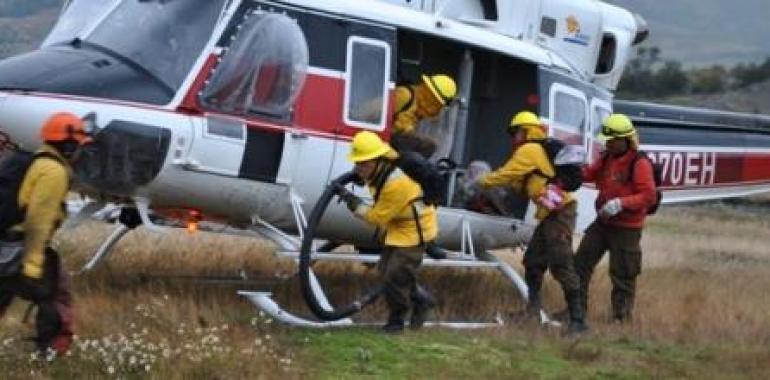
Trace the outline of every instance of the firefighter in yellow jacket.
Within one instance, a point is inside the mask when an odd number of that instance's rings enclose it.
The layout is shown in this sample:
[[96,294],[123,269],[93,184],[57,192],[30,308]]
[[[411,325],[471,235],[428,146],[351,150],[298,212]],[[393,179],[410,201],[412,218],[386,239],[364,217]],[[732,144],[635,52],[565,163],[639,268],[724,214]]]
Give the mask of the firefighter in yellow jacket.
[[509,160],[500,168],[480,178],[479,185],[485,188],[500,186],[511,186],[515,192],[527,197],[537,204],[536,217],[539,221],[524,256],[525,278],[529,290],[528,313],[536,316],[541,309],[540,292],[545,271],[550,268],[552,274],[562,287],[570,315],[569,332],[574,333],[585,331],[587,327],[584,320],[585,312],[580,301],[580,286],[573,262],[572,236],[575,228],[577,203],[571,193],[563,191],[548,181],[555,175],[555,170],[541,142],[547,137],[545,127],[533,112],[524,111],[515,115],[510,124],[508,131],[513,137],[514,152]]
[[404,326],[404,318],[411,306],[412,312],[409,326],[416,329],[422,327],[429,309],[435,305],[432,296],[418,285],[417,276],[426,244],[431,242],[436,238],[438,231],[435,207],[423,204],[420,200],[422,193],[421,186],[395,166],[394,161],[399,154],[372,132],[365,131],[355,134],[348,159],[355,164],[355,171],[366,184],[374,199],[373,205],[365,204],[362,200],[343,188],[338,188],[338,193],[353,213],[359,218],[385,231],[383,250],[377,267],[384,285],[383,291],[390,313],[384,331],[391,333],[403,331]]
[[436,117],[441,111],[446,106],[456,97],[457,89],[455,81],[448,75],[440,74],[436,75],[422,75],[420,84],[399,86],[395,90],[395,112],[393,116],[393,135],[390,141],[396,151],[415,151],[427,158],[431,157],[437,149],[436,142],[426,136],[419,134],[417,130],[422,119]]
[[51,348],[61,355],[68,350],[72,339],[72,311],[68,277],[57,252],[49,246],[50,240],[65,216],[64,204],[70,183],[71,163],[76,161],[83,145],[92,142],[85,130],[83,120],[69,113],[57,113],[50,117],[41,129],[41,137],[45,144],[40,148],[25,175],[18,193],[18,204],[25,212],[23,222],[4,233],[3,239],[7,241],[13,239],[25,241],[22,274],[0,284],[0,316],[16,296],[32,301],[37,305],[36,327],[37,335],[35,340],[38,348],[43,351]]

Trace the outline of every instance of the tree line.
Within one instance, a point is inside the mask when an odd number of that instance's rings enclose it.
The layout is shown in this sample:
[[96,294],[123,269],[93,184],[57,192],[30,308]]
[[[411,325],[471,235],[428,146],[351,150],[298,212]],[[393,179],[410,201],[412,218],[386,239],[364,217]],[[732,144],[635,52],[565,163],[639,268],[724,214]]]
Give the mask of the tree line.
[[620,98],[639,99],[652,99],[678,95],[713,94],[731,90],[740,89],[770,79],[770,56],[763,63],[741,63],[731,67],[727,67],[717,64],[708,66],[685,69],[679,61],[661,58],[661,50],[657,47],[640,47],[635,57],[630,60],[618,87],[618,94]]

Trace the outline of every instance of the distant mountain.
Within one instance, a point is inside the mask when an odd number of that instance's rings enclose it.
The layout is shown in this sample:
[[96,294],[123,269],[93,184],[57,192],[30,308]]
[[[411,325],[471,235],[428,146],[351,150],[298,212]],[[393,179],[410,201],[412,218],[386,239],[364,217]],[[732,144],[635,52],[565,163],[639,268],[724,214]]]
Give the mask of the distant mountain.
[[770,56],[770,1],[765,0],[604,0],[628,9],[643,16],[650,25],[651,35],[645,46],[657,46],[662,49],[662,59],[674,59],[682,62],[686,65],[708,65],[717,63],[729,65],[740,62],[755,62]]

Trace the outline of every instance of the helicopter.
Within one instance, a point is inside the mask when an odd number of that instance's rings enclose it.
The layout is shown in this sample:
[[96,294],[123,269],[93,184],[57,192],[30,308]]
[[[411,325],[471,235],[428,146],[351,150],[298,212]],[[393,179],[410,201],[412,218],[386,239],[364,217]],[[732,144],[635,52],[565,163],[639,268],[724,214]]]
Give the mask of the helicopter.
[[[275,242],[280,256],[298,260],[303,239],[322,239],[330,243],[321,247],[311,244],[313,259],[374,262],[377,256],[328,252],[334,246],[347,243],[361,250],[378,248],[372,229],[353,218],[342,205],[331,203],[308,238],[308,216],[331,181],[351,168],[345,158],[354,133],[370,129],[388,140],[392,132],[393,92],[397,84],[416,81],[424,73],[445,73],[457,79],[459,97],[437,118],[419,127],[440,142],[436,155],[451,162],[445,203],[438,209],[440,232],[437,244],[456,253],[445,260],[425,259],[424,265],[499,269],[525,298],[527,288],[517,271],[488,251],[526,243],[534,223],[534,206],[527,201],[513,201],[504,213],[492,214],[473,211],[456,201],[459,184],[472,160],[501,164],[511,152],[502,128],[516,111],[530,110],[540,115],[552,135],[586,150],[586,162],[599,156],[602,147],[595,138],[603,121],[613,110],[613,95],[632,49],[646,38],[650,30],[641,16],[597,0],[486,0],[470,1],[436,0],[67,0],[54,27],[38,49],[0,62],[0,146],[34,150],[40,143],[36,133],[47,115],[64,110],[87,118],[96,138],[76,167],[76,190],[92,198],[72,219],[81,220],[111,203],[120,209],[120,221],[86,266],[89,270],[106,259],[117,242],[138,225],[161,231],[154,220],[161,218],[191,223],[218,222]],[[744,195],[770,190],[770,119],[635,103],[616,103],[615,110],[626,110],[638,126],[645,151],[664,166],[663,203],[670,203]],[[354,324],[350,318],[318,322],[288,313],[263,292],[241,293],[279,320],[296,325],[320,327]],[[594,219],[593,201],[597,191],[586,185],[577,192],[580,230]],[[325,309],[333,308],[311,270],[312,291]],[[356,195],[372,200],[364,189],[356,188]],[[451,326],[479,326],[471,322]]]

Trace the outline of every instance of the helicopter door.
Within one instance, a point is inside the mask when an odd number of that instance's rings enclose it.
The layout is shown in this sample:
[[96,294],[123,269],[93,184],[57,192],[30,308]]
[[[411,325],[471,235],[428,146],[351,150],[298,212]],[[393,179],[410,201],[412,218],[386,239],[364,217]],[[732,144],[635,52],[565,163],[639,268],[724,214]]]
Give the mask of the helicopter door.
[[255,10],[233,20],[231,28],[238,29],[237,36],[225,41],[227,45],[222,47],[219,59],[198,98],[208,116],[195,125],[195,139],[190,154],[189,163],[191,169],[267,182],[277,182],[284,157],[293,156],[296,146],[286,137],[292,117],[293,107],[305,81],[308,64],[308,47],[304,34],[295,19],[283,14]]
[[596,141],[595,137],[600,133],[603,121],[611,114],[611,106],[609,102],[603,99],[597,98],[593,98],[591,101],[591,116],[590,129],[585,135],[587,158],[590,163],[597,158],[598,158],[601,152],[600,148],[600,144]]
[[242,159],[244,155],[246,142],[246,128],[243,119],[209,115],[205,118],[192,118],[194,126],[193,144],[188,156],[187,165],[189,169],[227,176],[238,177]]
[[[587,95],[578,89],[561,83],[553,83],[550,88],[549,95],[549,123],[551,127],[550,132],[552,136],[559,138],[567,144],[585,147],[591,139],[591,123],[589,119]],[[578,198],[578,226],[586,226],[593,218],[593,202],[588,199],[592,196],[584,186],[576,193]]]

